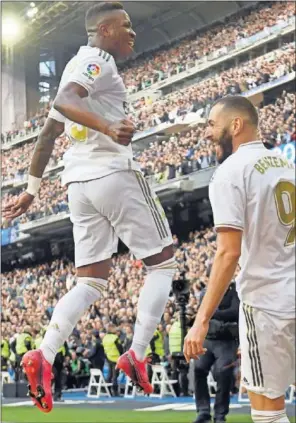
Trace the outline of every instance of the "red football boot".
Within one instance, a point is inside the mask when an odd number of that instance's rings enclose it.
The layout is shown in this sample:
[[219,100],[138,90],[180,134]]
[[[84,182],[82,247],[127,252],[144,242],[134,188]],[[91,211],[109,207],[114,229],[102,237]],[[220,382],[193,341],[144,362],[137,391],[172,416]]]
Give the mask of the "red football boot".
[[130,349],[130,350],[123,354],[118,360],[117,365],[117,369],[121,369],[131,380],[134,384],[143,389],[144,393],[149,394],[153,393],[153,388],[149,381],[149,380],[146,368],[147,360],[141,361],[137,360],[134,351]]
[[47,413],[51,411],[53,406],[51,385],[52,373],[52,365],[46,361],[41,351],[42,350],[33,350],[26,353],[23,358],[21,364],[28,380],[29,384],[28,383],[29,394],[36,405],[42,412]]

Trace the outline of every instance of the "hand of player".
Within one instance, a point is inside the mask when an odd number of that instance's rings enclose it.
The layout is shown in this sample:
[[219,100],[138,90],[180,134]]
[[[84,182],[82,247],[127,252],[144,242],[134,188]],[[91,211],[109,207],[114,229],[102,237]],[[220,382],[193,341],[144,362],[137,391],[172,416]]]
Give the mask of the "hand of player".
[[113,140],[119,144],[126,146],[130,144],[131,141],[136,130],[135,125],[130,121],[126,119],[119,122],[114,123],[109,126],[106,132],[106,135],[110,136]]
[[26,192],[24,192],[13,202],[9,204],[2,210],[3,216],[3,217],[8,219],[10,220],[15,218],[21,215],[26,212],[32,203],[35,197],[30,194]]
[[197,323],[197,321],[189,331],[184,341],[184,347],[183,351],[185,356],[186,361],[189,363],[191,358],[196,359],[201,355],[204,355],[207,350],[203,347],[204,341],[209,329],[209,322],[205,323]]

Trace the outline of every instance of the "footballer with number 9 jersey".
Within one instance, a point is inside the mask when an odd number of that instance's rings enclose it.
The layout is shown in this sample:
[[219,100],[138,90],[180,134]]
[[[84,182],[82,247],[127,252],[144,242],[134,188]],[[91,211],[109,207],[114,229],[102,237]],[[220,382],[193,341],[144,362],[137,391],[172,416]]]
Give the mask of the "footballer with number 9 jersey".
[[239,263],[240,272],[237,278],[237,288],[241,302],[239,326],[240,336],[242,385],[247,389],[251,404],[253,422],[258,423],[289,423],[285,408],[285,392],[295,380],[295,166],[284,157],[275,152],[266,149],[258,137],[258,117],[256,109],[250,101],[240,96],[229,96],[217,101],[210,111],[205,137],[216,144],[217,156],[220,165],[216,171],[210,184],[209,192],[217,235],[217,249],[206,294],[196,317],[195,323],[186,337],[184,351],[187,360],[195,358],[204,353],[203,342],[208,329],[208,323],[224,294]]
[[86,310],[106,292],[112,254],[117,251],[119,237],[123,241],[137,259],[143,259],[147,269],[147,276],[139,298],[134,338],[131,348],[117,360],[117,367],[125,372],[131,380],[148,394],[152,393],[153,389],[149,381],[146,366],[145,352],[164,311],[169,295],[176,267],[170,228],[162,207],[156,195],[151,189],[140,171],[139,165],[133,160],[131,142],[135,129],[133,123],[126,119],[126,89],[117,69],[115,60],[127,58],[133,51],[136,36],[129,17],[120,3],[108,2],[95,4],[86,14],[86,29],[88,36],[88,45],[80,48],[78,53],[65,68],[58,93],[48,119],[39,137],[31,164],[27,190],[19,199],[4,210],[5,216],[9,218],[17,217],[28,209],[38,191],[42,175],[50,157],[55,138],[65,130],[73,144],[64,156],[64,169],[62,181],[68,188],[69,205],[75,245],[75,263],[77,270],[77,284],[56,305],[50,324],[40,348],[25,355],[22,361],[29,383],[29,392],[34,402],[41,411],[48,412],[52,410],[51,369],[57,351],[68,337]]

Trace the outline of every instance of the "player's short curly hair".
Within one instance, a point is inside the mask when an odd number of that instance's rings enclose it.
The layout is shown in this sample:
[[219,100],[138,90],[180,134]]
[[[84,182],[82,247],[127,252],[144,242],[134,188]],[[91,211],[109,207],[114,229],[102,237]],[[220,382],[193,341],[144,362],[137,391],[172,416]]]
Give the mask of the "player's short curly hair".
[[85,19],[87,22],[107,12],[118,10],[124,10],[124,9],[123,5],[119,2],[103,2],[96,4],[89,9],[86,13]]

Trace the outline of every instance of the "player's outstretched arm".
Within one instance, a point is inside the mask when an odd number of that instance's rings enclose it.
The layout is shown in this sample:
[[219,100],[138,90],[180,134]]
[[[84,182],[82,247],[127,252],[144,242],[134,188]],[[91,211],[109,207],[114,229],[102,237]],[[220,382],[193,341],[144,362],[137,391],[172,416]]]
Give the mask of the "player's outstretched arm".
[[126,119],[119,122],[111,123],[102,117],[90,111],[87,105],[83,100],[84,98],[88,97],[88,91],[81,85],[75,82],[68,82],[58,93],[53,106],[56,110],[68,119],[74,122],[109,136],[116,142],[123,145],[127,145],[130,143],[136,129],[133,123]]
[[191,358],[195,358],[205,353],[205,349],[202,347],[209,328],[209,322],[215,311],[219,305],[232,279],[236,269],[241,252],[242,231],[226,227],[224,228],[219,228],[217,236],[217,250],[213,264],[211,273],[206,293],[200,306],[194,324],[186,336],[184,344],[184,354],[188,363]]
[[32,203],[40,187],[42,176],[51,156],[53,149],[55,140],[64,132],[64,123],[59,122],[52,118],[48,118],[38,137],[36,145],[31,162],[29,172],[28,185],[26,191],[19,196],[15,201],[7,205],[3,210],[3,217],[9,219],[13,219],[21,215],[26,212]]

